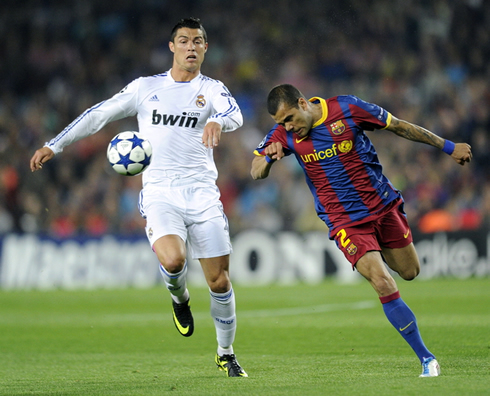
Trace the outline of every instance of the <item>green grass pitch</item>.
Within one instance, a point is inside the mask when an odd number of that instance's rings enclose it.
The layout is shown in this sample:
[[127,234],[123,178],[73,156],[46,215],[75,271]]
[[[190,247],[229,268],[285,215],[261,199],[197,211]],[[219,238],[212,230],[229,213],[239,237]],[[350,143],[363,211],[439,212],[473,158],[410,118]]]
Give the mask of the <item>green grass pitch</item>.
[[375,294],[367,282],[341,286],[330,279],[318,285],[270,286],[256,288],[234,286],[237,298],[238,330],[234,347],[239,361],[250,378],[228,378],[215,367],[213,359],[216,349],[214,326],[209,315],[209,296],[206,288],[190,287],[196,330],[191,338],[180,337],[172,323],[170,298],[163,287],[145,290],[48,291],[0,292],[0,395],[7,395],[376,395],[490,395],[490,278],[461,280],[451,279],[406,282],[398,280],[402,296],[416,314],[425,343],[437,356],[443,373],[438,378],[417,378],[421,371],[417,357],[387,320]]

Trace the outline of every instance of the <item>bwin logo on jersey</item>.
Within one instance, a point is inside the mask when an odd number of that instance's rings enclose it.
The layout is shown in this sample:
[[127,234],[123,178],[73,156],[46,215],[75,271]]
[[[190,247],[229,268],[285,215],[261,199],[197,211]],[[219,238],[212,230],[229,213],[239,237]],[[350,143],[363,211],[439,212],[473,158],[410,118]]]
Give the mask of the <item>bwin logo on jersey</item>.
[[193,128],[195,127],[198,121],[198,117],[192,117],[188,116],[186,112],[183,112],[182,115],[177,115],[159,114],[155,108],[152,114],[152,124],[155,125],[161,124],[166,125]]

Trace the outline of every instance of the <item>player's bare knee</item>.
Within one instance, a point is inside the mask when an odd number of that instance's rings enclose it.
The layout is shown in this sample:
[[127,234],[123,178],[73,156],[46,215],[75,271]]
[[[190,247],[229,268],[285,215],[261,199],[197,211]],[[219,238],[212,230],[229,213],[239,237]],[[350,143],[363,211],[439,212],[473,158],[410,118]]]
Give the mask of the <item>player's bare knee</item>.
[[405,280],[410,281],[416,278],[418,275],[420,271],[420,268],[418,267],[414,267],[403,271],[400,271],[399,275]]
[[224,293],[230,290],[231,286],[231,283],[228,277],[224,276],[220,276],[214,279],[208,279],[208,285],[211,291],[215,293]]
[[168,273],[173,274],[179,273],[179,272],[183,270],[185,263],[185,258],[181,257],[170,257],[166,256],[168,257],[159,257],[160,262],[161,264]]

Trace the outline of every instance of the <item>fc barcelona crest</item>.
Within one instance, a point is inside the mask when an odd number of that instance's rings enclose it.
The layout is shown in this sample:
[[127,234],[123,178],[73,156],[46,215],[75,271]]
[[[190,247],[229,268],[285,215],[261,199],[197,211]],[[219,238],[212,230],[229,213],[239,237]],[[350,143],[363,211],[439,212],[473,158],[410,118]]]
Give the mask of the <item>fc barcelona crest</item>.
[[349,255],[353,255],[356,254],[357,250],[357,246],[355,244],[351,243],[346,249],[349,254]]
[[338,135],[342,134],[345,130],[345,125],[344,125],[342,120],[335,121],[337,122],[331,124],[330,127],[333,134]]

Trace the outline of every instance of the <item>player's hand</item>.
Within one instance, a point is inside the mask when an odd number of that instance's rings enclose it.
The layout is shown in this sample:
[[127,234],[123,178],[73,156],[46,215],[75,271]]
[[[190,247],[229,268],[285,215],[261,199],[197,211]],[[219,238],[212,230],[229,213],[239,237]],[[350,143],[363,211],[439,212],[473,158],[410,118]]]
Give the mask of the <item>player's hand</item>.
[[30,168],[32,172],[42,169],[44,163],[45,163],[50,160],[54,157],[54,153],[50,148],[46,147],[42,147],[36,151],[30,161]]
[[464,166],[466,162],[470,162],[472,158],[471,146],[465,143],[455,143],[455,148],[451,156],[456,162],[463,166]]
[[282,144],[278,142],[274,142],[270,144],[270,145],[266,147],[265,151],[265,155],[274,160],[279,160],[285,156]]
[[212,148],[218,146],[220,139],[222,130],[221,125],[215,122],[210,122],[205,125],[203,132],[202,143],[208,148]]

